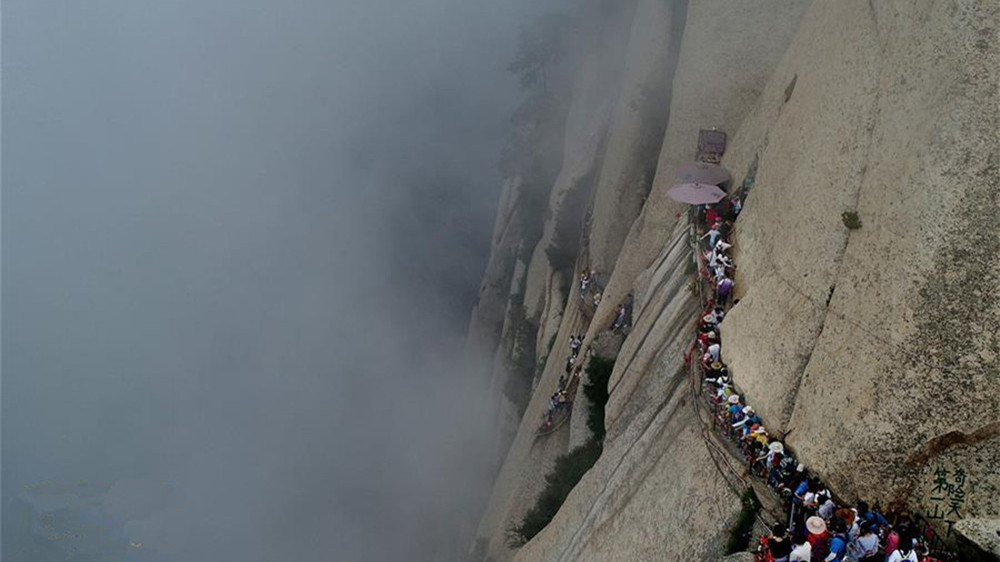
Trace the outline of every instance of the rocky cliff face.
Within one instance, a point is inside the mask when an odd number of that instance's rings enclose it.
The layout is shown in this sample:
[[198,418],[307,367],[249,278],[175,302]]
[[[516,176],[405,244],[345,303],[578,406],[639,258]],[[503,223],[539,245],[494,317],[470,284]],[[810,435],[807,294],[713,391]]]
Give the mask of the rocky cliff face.
[[[857,2],[815,3],[750,116],[739,129],[725,163],[735,170],[745,170],[753,157],[760,157],[756,183],[737,231],[741,301],[724,324],[725,354],[743,386],[775,426],[789,432],[788,442],[844,496],[897,500],[928,512],[934,508],[927,493],[936,471],[963,469],[975,487],[963,502],[962,516],[1000,516],[997,498],[1000,454],[998,339],[992,327],[1000,313],[998,263],[1000,180],[998,173],[998,87],[1000,65],[995,38],[997,7],[975,2]],[[861,229],[845,227],[843,213],[858,213]]]
[[[683,365],[699,304],[688,287],[692,269],[684,209],[665,196],[679,165],[693,158],[698,129],[717,126],[731,135],[724,162],[738,186],[748,169],[757,174],[734,234],[738,302],[723,324],[724,358],[773,433],[787,434],[786,443],[846,501],[880,498],[932,516],[942,506],[931,492],[935,478],[961,470],[967,482],[956,528],[987,543],[1000,513],[996,499],[1000,486],[1000,343],[992,328],[1000,316],[1000,117],[999,11],[987,2],[878,1],[692,0],[688,3],[640,0],[614,13],[619,20],[575,72],[560,171],[548,198],[548,216],[539,240],[519,263],[502,240],[516,208],[502,201],[493,256],[472,330],[476,340],[510,330],[512,302],[536,326],[532,356],[540,365],[522,417],[510,413],[502,466],[480,527],[476,557],[493,560],[718,560],[722,538],[739,509],[738,494],[707,449]],[[587,439],[582,394],[566,427],[542,437],[536,431],[568,357],[565,341],[574,333],[586,333],[584,348],[617,355],[606,412],[604,451],[543,531],[519,550],[507,547],[506,532],[531,506],[555,457]],[[577,282],[551,263],[549,255],[561,203],[578,180],[593,176],[589,228],[582,236],[575,270],[594,268],[605,287],[596,312],[583,304]],[[623,342],[605,335],[617,305],[630,293],[635,296],[633,328]],[[513,348],[492,345],[493,377],[510,376]],[[844,213],[857,214],[861,228],[848,228]]]

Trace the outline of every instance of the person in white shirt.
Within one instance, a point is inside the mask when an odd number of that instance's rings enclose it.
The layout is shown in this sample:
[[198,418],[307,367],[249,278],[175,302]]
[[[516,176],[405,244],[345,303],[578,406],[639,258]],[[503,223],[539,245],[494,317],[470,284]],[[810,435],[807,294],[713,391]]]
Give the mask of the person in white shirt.
[[819,516],[828,521],[832,519],[837,506],[830,497],[830,493],[829,490],[823,490],[818,494],[817,501],[819,505],[817,512]]
[[717,325],[721,323],[725,316],[725,312],[723,308],[719,307],[716,307],[711,314],[714,322],[713,323]]
[[708,268],[714,270],[719,263],[718,259],[718,255],[714,252],[709,251],[705,253],[706,264]]
[[714,280],[717,282],[726,276],[726,268],[723,264],[719,263],[714,268]]
[[812,552],[811,544],[807,541],[803,541],[803,543],[794,547],[789,556],[789,562],[811,562],[811,550]]
[[708,346],[707,351],[713,361],[720,361],[721,353],[721,347],[719,343],[715,343]]
[[706,234],[702,236],[702,239],[709,238],[709,248],[714,248],[721,235],[721,233],[717,228],[713,227]]
[[912,545],[912,538],[906,537],[901,537],[899,547],[887,557],[887,562],[901,562],[905,561],[912,562],[918,562],[918,557],[915,550]]

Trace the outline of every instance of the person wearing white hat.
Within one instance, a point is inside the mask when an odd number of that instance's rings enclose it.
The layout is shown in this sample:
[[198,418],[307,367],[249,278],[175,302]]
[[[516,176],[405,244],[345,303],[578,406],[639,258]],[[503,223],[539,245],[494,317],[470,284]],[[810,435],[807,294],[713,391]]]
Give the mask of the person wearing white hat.
[[824,560],[829,552],[830,533],[827,530],[826,522],[821,518],[817,516],[813,516],[806,519],[807,541],[811,544],[811,548],[814,559],[819,560]]
[[704,326],[709,327],[714,329],[718,324],[720,324],[725,315],[724,308],[716,306],[713,311],[703,316],[701,320]]
[[729,420],[740,419],[738,418],[742,415],[741,411],[743,406],[740,402],[740,396],[734,393],[728,400],[729,405],[727,409]]
[[[761,420],[752,407],[746,406],[740,411],[743,417],[739,422],[732,424],[733,428],[743,427],[742,436],[745,437],[750,435],[754,425],[757,424],[757,425],[761,424]],[[763,433],[763,427],[761,426],[759,428]]]
[[757,458],[755,462],[763,461],[767,471],[768,482],[770,486],[775,486],[780,475],[780,471],[778,466],[784,453],[783,444],[778,441],[773,441],[768,443],[764,450],[764,454]]
[[775,466],[780,462],[780,458],[784,453],[784,449],[783,444],[779,441],[772,441],[767,445],[766,453],[756,460],[762,460],[766,459],[766,465],[770,467]]

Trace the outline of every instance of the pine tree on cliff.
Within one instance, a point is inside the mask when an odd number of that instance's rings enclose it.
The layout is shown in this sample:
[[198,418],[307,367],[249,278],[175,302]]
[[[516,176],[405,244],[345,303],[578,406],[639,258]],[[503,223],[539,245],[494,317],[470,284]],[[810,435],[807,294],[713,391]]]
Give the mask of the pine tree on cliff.
[[549,14],[538,19],[521,32],[518,47],[514,60],[508,67],[509,71],[520,76],[521,86],[525,89],[537,88],[543,93],[548,91],[548,73],[553,66],[557,65],[566,53],[566,39],[569,21],[565,14]]

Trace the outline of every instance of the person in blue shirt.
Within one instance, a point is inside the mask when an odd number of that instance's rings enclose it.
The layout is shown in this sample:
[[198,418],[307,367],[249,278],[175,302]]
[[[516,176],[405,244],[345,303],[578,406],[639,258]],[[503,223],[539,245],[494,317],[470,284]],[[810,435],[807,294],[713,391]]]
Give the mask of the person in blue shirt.
[[805,494],[809,491],[810,483],[810,479],[804,476],[794,491],[795,498],[801,503],[804,499]]
[[832,538],[829,547],[829,553],[824,560],[826,562],[839,562],[843,560],[845,556],[847,543],[845,534],[846,532],[846,527],[843,521],[839,519],[834,519],[832,525]]
[[728,406],[728,411],[732,420],[738,420],[742,418],[742,410],[744,406],[738,402],[737,402]]
[[862,520],[866,521],[875,529],[880,528],[884,528],[888,526],[888,522],[881,513],[876,510],[871,510],[866,502],[862,501],[857,504],[857,511],[858,515]]
[[754,424],[760,424],[761,420],[752,407],[746,406],[741,411],[743,417],[736,422],[732,424],[732,428],[737,428],[742,427],[742,437],[746,438]]

